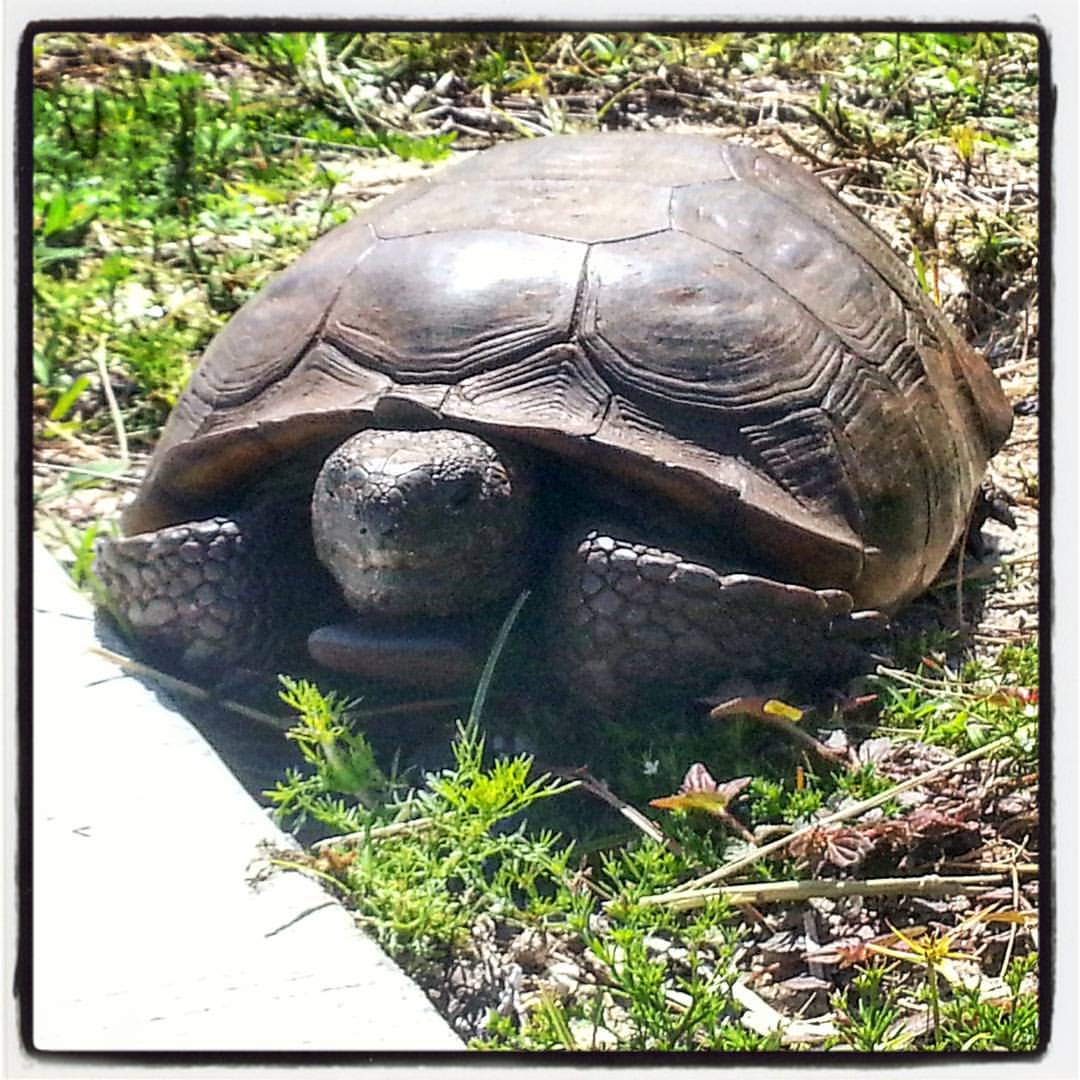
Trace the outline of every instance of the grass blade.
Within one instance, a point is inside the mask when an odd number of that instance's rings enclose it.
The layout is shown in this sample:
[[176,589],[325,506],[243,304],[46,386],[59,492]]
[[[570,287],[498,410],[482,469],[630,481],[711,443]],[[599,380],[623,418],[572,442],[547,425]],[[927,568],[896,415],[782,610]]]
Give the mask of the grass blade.
[[485,704],[496,666],[512,628],[530,592],[527,588],[520,593],[504,620],[490,650],[478,683],[469,712],[469,725],[478,723]]

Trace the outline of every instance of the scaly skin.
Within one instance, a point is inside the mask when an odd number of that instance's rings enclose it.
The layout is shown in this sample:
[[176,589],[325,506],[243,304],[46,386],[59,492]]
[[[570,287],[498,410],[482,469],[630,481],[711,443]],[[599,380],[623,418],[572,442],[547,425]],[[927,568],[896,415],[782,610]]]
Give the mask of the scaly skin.
[[858,642],[883,631],[886,620],[878,612],[853,612],[851,595],[839,590],[815,590],[741,572],[725,572],[637,540],[631,531],[609,528],[578,530],[579,541],[569,543],[556,563],[550,589],[551,650],[557,669],[570,672],[574,694],[602,704],[604,711],[615,711],[656,690],[669,698],[701,696],[731,678],[770,681],[793,674],[803,680],[849,669],[859,656]]
[[256,654],[260,643],[266,645],[272,622],[271,580],[253,550],[252,519],[240,514],[236,519],[220,516],[101,544],[95,568],[120,618],[149,653],[174,654],[184,670],[196,671],[208,664],[223,667]]

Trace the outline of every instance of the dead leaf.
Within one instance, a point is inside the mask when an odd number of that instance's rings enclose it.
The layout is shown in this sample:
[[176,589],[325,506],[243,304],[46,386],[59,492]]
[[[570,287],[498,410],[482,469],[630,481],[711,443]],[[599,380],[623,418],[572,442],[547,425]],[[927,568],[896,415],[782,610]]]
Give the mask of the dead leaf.
[[766,720],[780,719],[795,723],[803,719],[804,711],[777,698],[765,695],[739,695],[716,704],[709,712],[710,718],[717,719],[739,715],[747,715]]
[[854,827],[838,825],[829,827],[819,826],[808,830],[797,837],[790,843],[789,850],[794,856],[813,866],[816,872],[826,864],[839,868],[849,868],[858,864],[872,850],[873,844],[864,833]]

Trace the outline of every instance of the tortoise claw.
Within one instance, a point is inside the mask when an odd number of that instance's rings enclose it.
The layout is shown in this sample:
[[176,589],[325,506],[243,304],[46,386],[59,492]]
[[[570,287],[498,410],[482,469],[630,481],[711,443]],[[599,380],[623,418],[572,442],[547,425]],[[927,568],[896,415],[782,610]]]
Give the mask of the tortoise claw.
[[975,558],[982,558],[987,553],[987,545],[981,530],[986,521],[992,519],[1013,530],[1018,526],[1011,508],[1017,503],[1010,494],[987,477],[980,486],[972,509],[965,541],[965,549]]
[[829,631],[833,639],[854,643],[861,643],[874,640],[880,637],[888,630],[890,623],[888,616],[876,610],[862,610],[834,618]]

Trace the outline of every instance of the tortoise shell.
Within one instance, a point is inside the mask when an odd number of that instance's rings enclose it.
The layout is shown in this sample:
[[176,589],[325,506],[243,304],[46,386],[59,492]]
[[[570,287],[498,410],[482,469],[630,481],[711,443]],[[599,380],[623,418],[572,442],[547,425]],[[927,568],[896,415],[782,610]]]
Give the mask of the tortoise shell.
[[415,181],[323,237],[241,309],[213,340],[163,432],[140,493],[125,515],[125,531],[138,532],[188,519],[301,453],[367,427],[454,427],[522,441],[660,496],[701,528],[736,534],[799,583],[848,589],[859,605],[890,608],[928,586],[963,530],[988,459],[1008,436],[1012,413],[990,368],[943,318],[887,244],[805,170],[752,147],[697,136],[611,133],[506,143]]

